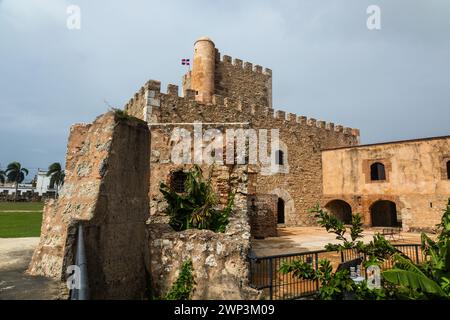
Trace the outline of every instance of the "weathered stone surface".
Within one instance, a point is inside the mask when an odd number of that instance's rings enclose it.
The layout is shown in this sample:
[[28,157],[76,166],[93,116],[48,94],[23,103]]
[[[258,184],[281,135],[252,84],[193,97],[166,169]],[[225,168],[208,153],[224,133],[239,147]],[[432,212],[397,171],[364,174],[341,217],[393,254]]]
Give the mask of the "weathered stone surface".
[[40,243],[33,256],[28,272],[33,275],[41,275],[64,280],[66,267],[74,263],[76,224],[81,221],[85,227],[85,243],[88,265],[89,283],[92,299],[100,299],[143,298],[145,286],[145,261],[147,236],[145,226],[145,222],[148,216],[148,190],[150,151],[149,131],[147,125],[138,120],[120,118],[113,112],[108,112],[95,120],[92,124],[72,126],[68,144],[66,160],[66,179],[58,200],[47,202],[44,211]]
[[277,206],[278,196],[273,194],[268,195],[264,194],[260,194],[256,195],[248,196],[248,210],[251,228],[251,234],[256,238],[274,237],[277,236]]
[[[152,289],[155,295],[160,297],[166,294],[178,276],[182,263],[186,260],[191,259],[193,263],[194,277],[197,284],[193,299],[256,299],[260,296],[260,292],[248,287],[248,270],[247,257],[250,246],[250,228],[247,211],[247,193],[235,193],[234,209],[225,233],[215,233],[209,230],[198,230],[192,229],[179,232],[174,231],[168,224],[152,223],[148,225],[150,235],[149,246],[151,258]],[[217,168],[215,184],[219,188],[226,188],[222,192],[227,194],[231,190],[235,190],[238,186],[246,192],[246,181],[242,182],[240,178],[246,168],[234,168],[224,166]],[[236,178],[231,177],[235,169],[239,173]],[[227,181],[226,187],[223,181]]]
[[[354,147],[323,151],[324,198],[321,205],[326,205],[333,200],[343,200],[349,204],[353,213],[361,213],[365,226],[371,226],[373,221],[371,209],[379,200],[395,202],[397,219],[405,231],[431,231],[440,220],[450,194],[450,181],[447,175],[447,163],[450,159],[450,137],[433,138]],[[370,166],[374,163],[384,164],[386,176],[385,180],[371,180]]]

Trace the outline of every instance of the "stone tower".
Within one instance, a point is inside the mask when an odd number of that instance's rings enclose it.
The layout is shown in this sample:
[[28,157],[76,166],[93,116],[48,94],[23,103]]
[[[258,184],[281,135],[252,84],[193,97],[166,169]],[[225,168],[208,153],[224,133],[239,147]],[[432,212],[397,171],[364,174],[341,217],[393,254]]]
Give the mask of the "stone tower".
[[196,91],[196,100],[203,103],[211,103],[214,92],[215,57],[215,46],[212,40],[206,37],[202,37],[196,41],[194,45],[194,51],[193,68],[191,78],[191,89]]

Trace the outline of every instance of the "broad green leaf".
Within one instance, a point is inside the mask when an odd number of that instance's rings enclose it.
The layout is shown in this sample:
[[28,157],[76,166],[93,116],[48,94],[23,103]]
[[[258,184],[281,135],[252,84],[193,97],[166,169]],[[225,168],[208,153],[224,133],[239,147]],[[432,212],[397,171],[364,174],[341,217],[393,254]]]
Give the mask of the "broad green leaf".
[[407,287],[414,290],[420,289],[424,292],[441,296],[447,296],[442,289],[437,283],[421,274],[416,273],[416,272],[398,269],[390,269],[392,270],[387,270],[382,273],[385,280],[394,284]]

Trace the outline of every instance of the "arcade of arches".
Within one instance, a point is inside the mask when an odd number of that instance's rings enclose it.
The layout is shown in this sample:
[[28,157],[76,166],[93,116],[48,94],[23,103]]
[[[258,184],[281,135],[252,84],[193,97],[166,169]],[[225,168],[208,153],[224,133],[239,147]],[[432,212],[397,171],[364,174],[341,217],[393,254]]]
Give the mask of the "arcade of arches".
[[328,203],[325,207],[329,213],[335,216],[345,224],[351,224],[352,216],[352,210],[350,205],[346,202],[342,200],[333,200]]
[[394,202],[385,200],[379,200],[372,204],[370,208],[370,214],[371,218],[372,226],[377,227],[399,227],[402,225],[398,221],[396,205]]
[[[401,227],[401,222],[397,213],[397,208],[395,203],[391,201],[387,200],[379,200],[374,202],[373,202],[369,208],[369,213],[370,221],[367,221],[366,225],[373,227]],[[331,214],[335,216],[345,224],[351,224],[352,218],[352,208],[350,204],[345,201],[338,199],[330,201],[325,205],[325,209]]]

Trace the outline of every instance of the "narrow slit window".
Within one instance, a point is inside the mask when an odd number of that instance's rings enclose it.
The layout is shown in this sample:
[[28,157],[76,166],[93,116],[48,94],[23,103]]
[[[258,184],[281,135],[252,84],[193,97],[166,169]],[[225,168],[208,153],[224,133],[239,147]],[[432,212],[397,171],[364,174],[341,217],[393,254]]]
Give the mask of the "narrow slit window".
[[278,165],[284,165],[284,152],[281,150],[277,150],[275,154],[275,164]]

